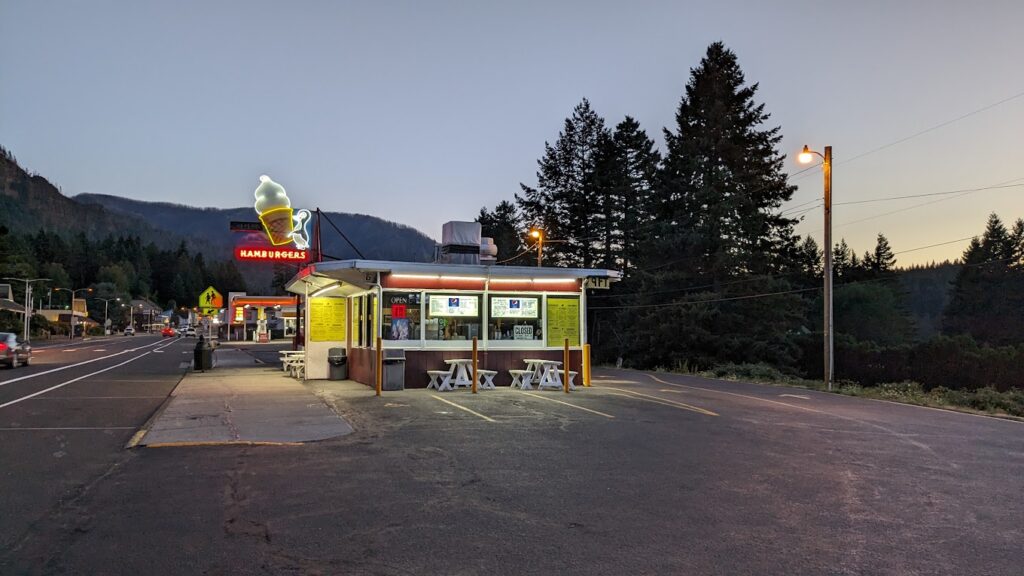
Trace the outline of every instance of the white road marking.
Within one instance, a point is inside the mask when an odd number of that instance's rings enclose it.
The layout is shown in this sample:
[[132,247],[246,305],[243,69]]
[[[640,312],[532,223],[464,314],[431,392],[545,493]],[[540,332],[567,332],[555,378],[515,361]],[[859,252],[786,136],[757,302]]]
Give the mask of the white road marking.
[[60,388],[70,384],[114,369],[123,366],[150,354],[153,351],[148,351],[122,362],[85,375],[80,376],[62,383],[11,401],[0,405],[0,409],[10,406]]
[[61,351],[66,352],[75,352],[79,350],[80,349],[74,348],[70,349],[64,349]]
[[801,399],[806,400],[810,400],[810,397],[805,395],[787,394],[780,394],[779,397],[788,397]]
[[531,392],[522,392],[522,394],[561,404],[581,410],[603,416],[610,419],[616,418],[612,415],[587,408],[555,399]]
[[102,430],[130,430],[135,429],[135,427],[127,427],[18,427],[0,428],[0,431],[84,431],[91,430],[95,431]]
[[706,415],[715,416],[720,416],[712,411],[680,402],[649,395],[629,390],[614,388],[608,388],[611,390],[636,396],[636,399],[651,401],[656,403],[660,403],[682,409],[692,411]]
[[468,408],[453,402],[447,400],[436,395],[432,395],[432,397],[438,400],[448,404],[452,406],[470,413],[492,423],[497,421],[489,417],[474,411]]
[[0,386],[2,386],[16,382],[33,378],[60,371],[69,369],[125,354],[143,349],[160,344],[160,340],[155,342],[135,348],[123,350],[119,352],[69,365],[60,367],[7,380],[0,382]]
[[98,352],[105,352],[108,350],[104,349],[100,348],[101,349],[94,349],[91,351]]

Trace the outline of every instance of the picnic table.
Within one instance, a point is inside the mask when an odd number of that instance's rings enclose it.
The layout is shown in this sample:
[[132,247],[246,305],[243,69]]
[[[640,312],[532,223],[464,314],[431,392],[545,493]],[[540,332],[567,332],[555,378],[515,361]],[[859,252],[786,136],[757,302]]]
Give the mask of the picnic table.
[[282,363],[282,370],[290,373],[294,372],[295,377],[300,377],[304,371],[304,367],[305,351],[284,350],[279,352]]
[[[527,370],[531,371],[532,377],[529,379],[538,383],[538,391],[545,388],[562,389],[563,385],[558,368],[564,363],[561,361],[543,359],[523,359],[527,366]],[[570,388],[576,388],[570,384]]]
[[[428,371],[431,381],[427,388],[436,387],[438,391],[450,391],[459,386],[472,387],[472,359],[449,359],[444,362],[449,365],[448,371]],[[495,389],[493,378],[497,371],[485,370],[478,368],[477,373],[481,381],[479,387],[483,389]]]

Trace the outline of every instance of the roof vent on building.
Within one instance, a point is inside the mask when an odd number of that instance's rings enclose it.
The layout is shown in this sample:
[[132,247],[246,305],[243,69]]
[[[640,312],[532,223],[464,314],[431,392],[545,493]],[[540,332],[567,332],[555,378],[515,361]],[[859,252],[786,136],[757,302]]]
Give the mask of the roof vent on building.
[[444,224],[442,231],[442,240],[438,262],[449,264],[481,264],[481,225],[477,222],[462,222],[452,221]]
[[493,238],[487,237],[482,237],[481,242],[479,247],[480,261],[481,264],[490,265],[496,263],[498,252],[498,248],[494,243]]

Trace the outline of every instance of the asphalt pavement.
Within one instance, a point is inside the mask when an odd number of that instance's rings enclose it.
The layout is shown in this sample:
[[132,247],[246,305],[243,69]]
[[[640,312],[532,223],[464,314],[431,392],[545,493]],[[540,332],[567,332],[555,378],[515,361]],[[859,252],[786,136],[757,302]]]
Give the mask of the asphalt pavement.
[[[55,574],[729,574],[885,574],[1020,575],[1024,545],[1024,423],[793,389],[624,370],[595,370],[595,387],[572,393],[500,390],[478,393],[411,390],[375,397],[369,388],[348,382],[310,382],[309,388],[353,425],[355,432],[341,438],[295,446],[241,446],[117,449],[144,416],[145,409],[96,410],[84,397],[136,393],[152,395],[152,409],[182,371],[168,360],[185,346],[175,343],[162,351],[45,394],[82,395],[83,403],[35,400],[0,409],[4,427],[67,421],[111,429],[58,433],[24,430],[0,432],[1,461],[29,462],[3,473],[0,491],[19,495],[0,511],[0,573]],[[126,355],[93,364],[93,370],[130,359]]]

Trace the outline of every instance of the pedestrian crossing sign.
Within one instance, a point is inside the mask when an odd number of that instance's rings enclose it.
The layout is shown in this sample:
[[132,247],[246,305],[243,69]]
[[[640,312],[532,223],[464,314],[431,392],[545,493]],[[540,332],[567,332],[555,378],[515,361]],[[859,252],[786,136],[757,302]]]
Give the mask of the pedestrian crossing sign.
[[210,286],[200,294],[198,299],[198,303],[201,314],[205,316],[211,316],[217,314],[219,310],[224,307],[223,297],[214,287]]

